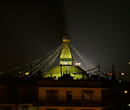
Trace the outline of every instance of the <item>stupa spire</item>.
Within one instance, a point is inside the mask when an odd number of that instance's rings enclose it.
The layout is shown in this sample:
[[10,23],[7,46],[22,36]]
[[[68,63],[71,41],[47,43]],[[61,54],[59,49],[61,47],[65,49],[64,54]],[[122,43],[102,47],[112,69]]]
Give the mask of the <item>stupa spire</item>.
[[63,37],[63,41],[64,43],[60,57],[60,65],[73,65],[73,60],[71,52],[68,44],[70,41],[69,34],[67,30],[66,29]]
[[67,43],[70,42],[69,34],[67,28],[64,33],[63,40],[63,42]]

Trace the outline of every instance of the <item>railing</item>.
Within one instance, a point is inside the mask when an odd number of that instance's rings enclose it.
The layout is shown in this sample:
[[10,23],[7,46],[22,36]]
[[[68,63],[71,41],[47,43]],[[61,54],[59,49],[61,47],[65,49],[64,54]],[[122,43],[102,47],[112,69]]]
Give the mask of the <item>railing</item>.
[[72,87],[76,86],[74,87],[80,86],[84,86],[82,87],[86,86],[84,87],[89,86],[101,86],[101,81],[76,81],[78,80],[70,81],[62,81],[54,80],[50,81],[46,80],[40,80],[39,83],[39,85],[44,86],[74,86]]
[[120,102],[119,101],[117,98],[105,100],[103,100],[98,97],[97,97],[93,99],[81,99],[81,97],[77,98],[79,97],[72,97],[72,99],[66,99],[66,97],[59,97],[56,99],[57,98],[53,99],[42,98],[34,100],[33,105],[36,106],[48,106],[46,105],[53,106],[95,106],[99,107],[97,106],[103,106],[101,107],[106,106],[116,105]]
[[5,104],[11,103],[9,104],[18,103],[18,99],[19,101],[18,97],[1,97],[0,100],[0,104],[4,104],[7,103]]
[[[92,97],[88,96],[90,97],[80,96],[71,96],[73,97],[68,97],[68,98],[75,99],[83,99],[96,100],[101,100],[101,96],[90,96]],[[68,96],[58,96],[54,95],[56,96],[51,97],[53,96],[49,97],[45,96],[40,96],[39,99],[67,99],[67,97]]]
[[11,97],[9,96],[4,96],[0,97],[0,104],[6,104],[4,103],[8,104],[12,104],[25,103],[31,103],[35,100],[34,99],[38,98],[37,97],[33,95],[34,96],[30,95],[32,96],[27,95],[27,96]]

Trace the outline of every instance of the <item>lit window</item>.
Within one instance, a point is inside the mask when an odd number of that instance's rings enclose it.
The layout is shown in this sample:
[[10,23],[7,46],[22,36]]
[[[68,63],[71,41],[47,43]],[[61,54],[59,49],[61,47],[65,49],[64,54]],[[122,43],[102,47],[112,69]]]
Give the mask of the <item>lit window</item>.
[[124,91],[124,93],[127,93],[127,91]]
[[82,99],[93,99],[93,94],[94,96],[93,91],[94,90],[83,90],[81,91],[82,95]]

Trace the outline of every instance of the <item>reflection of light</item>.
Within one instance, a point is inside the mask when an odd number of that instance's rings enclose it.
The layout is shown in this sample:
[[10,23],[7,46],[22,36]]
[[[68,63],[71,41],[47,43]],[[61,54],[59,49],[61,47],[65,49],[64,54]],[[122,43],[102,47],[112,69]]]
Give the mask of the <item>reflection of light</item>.
[[80,63],[75,63],[76,66],[80,66],[82,64]]
[[124,93],[127,93],[127,91],[124,91]]
[[112,78],[109,78],[109,80],[112,80]]
[[112,76],[113,73],[108,73],[108,75]]
[[122,77],[124,74],[125,73],[121,73]]
[[121,80],[119,80],[119,83],[121,83]]
[[65,62],[65,65],[67,65],[67,62]]
[[29,75],[29,72],[26,72],[25,75]]

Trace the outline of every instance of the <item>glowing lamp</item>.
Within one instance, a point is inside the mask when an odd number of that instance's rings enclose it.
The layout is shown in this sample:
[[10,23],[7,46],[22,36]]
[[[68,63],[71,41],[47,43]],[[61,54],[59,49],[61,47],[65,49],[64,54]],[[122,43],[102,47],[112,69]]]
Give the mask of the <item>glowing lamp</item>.
[[120,83],[123,81],[119,80],[119,84]]
[[26,72],[25,75],[29,75],[29,72]]
[[127,93],[127,91],[124,91],[124,93]]
[[124,74],[125,73],[121,73],[122,77]]
[[75,63],[76,66],[80,66],[82,64],[80,63]]

